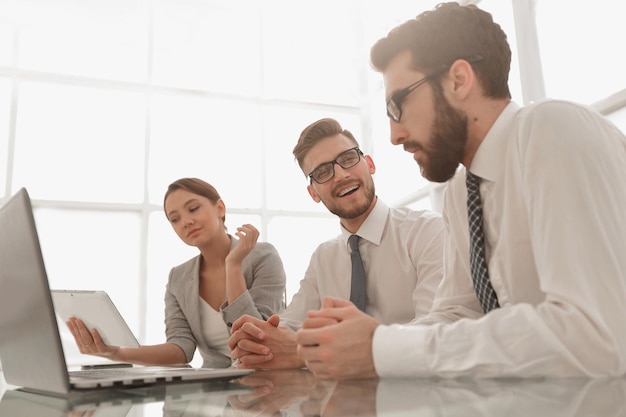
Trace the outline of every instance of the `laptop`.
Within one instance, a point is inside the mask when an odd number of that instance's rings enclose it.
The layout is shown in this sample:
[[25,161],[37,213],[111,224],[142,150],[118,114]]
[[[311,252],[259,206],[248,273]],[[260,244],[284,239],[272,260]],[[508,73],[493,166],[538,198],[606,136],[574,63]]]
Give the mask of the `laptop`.
[[119,388],[184,381],[195,381],[237,378],[255,371],[233,368],[217,369],[182,367],[140,367],[75,371],[70,373],[66,363],[60,335],[29,195],[26,189],[22,187],[0,210],[0,302],[0,360],[2,364],[4,378],[8,384],[20,387],[25,390],[50,394],[63,395],[79,390],[89,390]]

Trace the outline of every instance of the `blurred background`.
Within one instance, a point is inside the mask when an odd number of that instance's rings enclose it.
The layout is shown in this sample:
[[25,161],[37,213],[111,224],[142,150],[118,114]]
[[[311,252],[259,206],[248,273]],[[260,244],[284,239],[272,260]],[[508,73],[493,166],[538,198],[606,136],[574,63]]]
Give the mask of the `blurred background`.
[[[378,194],[388,205],[440,210],[442,187],[423,180],[412,157],[390,144],[381,77],[369,65],[369,48],[391,28],[439,2],[426,0],[318,0],[314,2],[278,0],[0,0],[0,205],[21,187],[26,187],[32,197],[51,288],[106,290],[143,344],[164,342],[163,297],[169,270],[198,253],[180,241],[163,215],[162,200],[168,184],[181,177],[200,177],[217,187],[227,207],[227,225],[231,231],[246,221],[261,229],[261,240],[272,242],[281,254],[288,277],[287,302],[295,292],[315,246],[339,233],[338,221],[308,197],[306,180],[290,153],[303,127],[322,117],[334,117],[355,134],[365,152],[371,154],[377,166],[375,180]],[[509,37],[513,53],[510,83],[514,101],[523,104],[547,97],[571,100],[594,106],[626,131],[626,55],[622,52],[626,31],[619,1],[604,0],[574,2],[563,0],[470,0],[494,15]],[[67,353],[75,358],[77,351],[70,342]]]

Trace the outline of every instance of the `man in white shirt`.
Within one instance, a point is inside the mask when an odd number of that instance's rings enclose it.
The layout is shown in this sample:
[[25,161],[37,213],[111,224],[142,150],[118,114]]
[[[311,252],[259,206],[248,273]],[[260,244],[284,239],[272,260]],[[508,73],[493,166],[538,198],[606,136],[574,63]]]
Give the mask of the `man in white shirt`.
[[[437,291],[431,312],[411,325],[384,325],[337,299],[325,298],[321,311],[311,312],[297,335],[298,353],[311,371],[321,378],[393,377],[580,377],[620,376],[626,372],[626,160],[626,139],[623,133],[594,110],[563,101],[544,101],[521,108],[511,101],[507,83],[511,53],[504,33],[487,13],[474,6],[445,3],[397,27],[371,48],[372,65],[384,75],[392,142],[412,154],[426,178],[438,182],[449,181],[444,198],[443,217],[446,228],[444,255],[444,279]],[[481,245],[469,237],[468,218],[483,226],[486,273],[472,275],[472,263],[479,264],[480,255],[470,260],[470,247],[479,251]],[[468,191],[479,189],[483,220],[474,221],[476,212],[468,213]],[[480,307],[485,293],[491,293],[489,308]],[[479,177],[479,186],[466,185],[466,178]]]
[[364,307],[367,314],[386,324],[406,323],[429,312],[436,289],[443,275],[443,223],[439,214],[429,211],[416,211],[406,208],[390,208],[376,196],[372,175],[376,170],[371,156],[362,154],[353,135],[333,119],[326,118],[316,121],[304,129],[293,152],[302,170],[311,182],[307,188],[314,202],[321,202],[340,219],[341,235],[320,244],[312,256],[299,290],[283,314],[269,318],[267,322],[245,315],[233,323],[229,345],[232,350],[231,358],[239,360],[239,367],[287,368],[300,367],[305,365],[296,355],[295,330],[299,329],[308,311],[320,309],[323,296],[332,296],[347,300],[351,299],[351,258],[348,240],[352,234],[360,236],[359,249],[365,269],[366,297]]

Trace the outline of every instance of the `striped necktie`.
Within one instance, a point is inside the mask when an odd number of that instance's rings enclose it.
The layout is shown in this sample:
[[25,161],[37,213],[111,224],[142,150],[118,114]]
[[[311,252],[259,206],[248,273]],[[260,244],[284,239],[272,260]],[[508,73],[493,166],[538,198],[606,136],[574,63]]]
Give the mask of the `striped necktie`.
[[470,239],[470,259],[472,279],[477,297],[485,313],[487,313],[491,310],[499,307],[497,296],[490,282],[488,270],[486,262],[483,228],[483,223],[482,206],[479,189],[479,177],[467,171],[466,183],[467,187],[467,203]]

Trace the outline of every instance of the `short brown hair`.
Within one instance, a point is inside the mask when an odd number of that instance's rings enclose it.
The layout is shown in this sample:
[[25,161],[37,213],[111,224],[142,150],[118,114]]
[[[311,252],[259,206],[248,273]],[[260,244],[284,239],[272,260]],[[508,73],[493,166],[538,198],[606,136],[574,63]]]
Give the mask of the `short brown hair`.
[[329,118],[323,118],[307,126],[301,133],[297,143],[293,150],[293,154],[301,169],[303,169],[303,160],[312,147],[321,140],[338,134],[342,134],[354,142],[355,146],[360,146],[351,132],[343,128],[335,119]]
[[371,63],[375,70],[383,72],[391,60],[400,53],[407,50],[411,51],[413,69],[422,72],[433,72],[450,65],[457,59],[473,60],[472,67],[487,97],[496,98],[511,98],[508,82],[511,58],[511,52],[506,35],[499,25],[494,22],[491,14],[480,9],[474,5],[461,5],[455,2],[438,4],[433,10],[423,12],[414,19],[409,20],[391,30],[387,36],[377,41],[370,50]]
[[[169,195],[176,190],[182,189],[207,198],[214,203],[217,203],[221,198],[215,187],[203,180],[196,178],[182,178],[175,181],[169,185],[164,197],[163,203],[163,207],[165,211],[165,203]],[[225,223],[225,214],[221,219]]]

